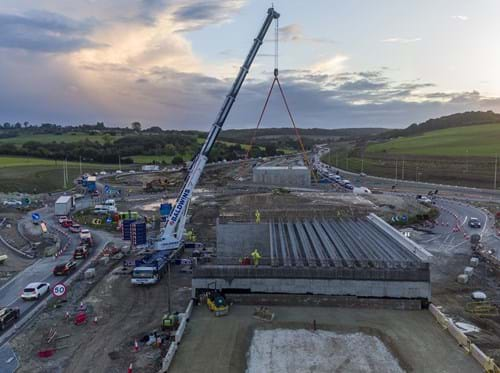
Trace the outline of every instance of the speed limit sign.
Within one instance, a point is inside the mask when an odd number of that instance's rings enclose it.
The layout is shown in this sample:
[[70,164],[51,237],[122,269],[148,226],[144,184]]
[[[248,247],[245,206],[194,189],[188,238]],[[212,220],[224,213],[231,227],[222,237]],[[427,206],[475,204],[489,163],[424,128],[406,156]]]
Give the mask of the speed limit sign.
[[60,283],[56,285],[55,285],[52,290],[53,295],[57,297],[61,297],[61,296],[65,295],[66,291],[66,287],[64,284]]

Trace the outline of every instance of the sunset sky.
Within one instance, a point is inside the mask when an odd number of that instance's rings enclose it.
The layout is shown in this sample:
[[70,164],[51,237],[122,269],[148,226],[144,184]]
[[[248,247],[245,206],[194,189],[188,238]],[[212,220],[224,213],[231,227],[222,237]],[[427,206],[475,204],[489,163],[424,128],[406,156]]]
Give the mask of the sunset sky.
[[[0,121],[69,124],[104,122],[108,125],[124,126],[137,119],[146,126],[158,125],[163,128],[208,130],[271,4],[260,0],[219,0],[209,1],[175,0],[1,0],[0,5]],[[285,0],[274,0],[274,7],[281,13],[279,55],[280,78],[299,126],[331,128],[350,127],[405,127],[412,123],[447,114],[470,110],[500,110],[500,0],[425,0],[413,1],[391,0]],[[225,128],[254,127],[273,76],[274,29],[271,28],[231,114]],[[274,96],[263,127],[289,126],[280,101]]]

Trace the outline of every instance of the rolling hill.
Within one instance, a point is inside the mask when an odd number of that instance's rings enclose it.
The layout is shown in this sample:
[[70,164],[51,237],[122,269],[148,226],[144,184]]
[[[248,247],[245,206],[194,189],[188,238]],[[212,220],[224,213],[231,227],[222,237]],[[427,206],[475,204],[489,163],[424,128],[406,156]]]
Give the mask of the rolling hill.
[[405,137],[401,137],[385,142],[367,145],[366,152],[369,153],[406,154],[434,156],[451,156],[455,157],[476,156],[493,156],[497,153],[500,153],[500,121],[496,123],[451,128],[426,132],[420,135]]

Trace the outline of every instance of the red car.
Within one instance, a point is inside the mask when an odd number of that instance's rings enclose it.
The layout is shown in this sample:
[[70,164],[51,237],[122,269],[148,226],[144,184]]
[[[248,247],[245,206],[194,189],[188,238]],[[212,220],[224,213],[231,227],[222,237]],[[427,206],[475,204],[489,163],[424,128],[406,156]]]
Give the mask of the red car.
[[67,216],[62,216],[58,218],[59,225],[60,223],[61,225],[64,221],[68,220],[68,217]]
[[54,268],[53,273],[56,276],[67,275],[76,268],[77,263],[73,261],[66,262],[68,263],[58,265]]
[[69,227],[70,232],[75,233],[79,233],[81,230],[81,226],[79,224],[75,223],[73,223],[72,226]]
[[63,221],[61,225],[65,228],[68,228],[72,226],[73,225],[73,221],[69,219],[64,221]]

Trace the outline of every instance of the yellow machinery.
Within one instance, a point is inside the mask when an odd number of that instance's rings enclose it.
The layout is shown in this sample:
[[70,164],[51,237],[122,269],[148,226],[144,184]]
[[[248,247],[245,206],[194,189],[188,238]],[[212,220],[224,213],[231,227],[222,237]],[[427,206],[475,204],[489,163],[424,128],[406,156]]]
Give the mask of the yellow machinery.
[[227,303],[226,297],[218,290],[213,290],[208,293],[207,300],[207,305],[210,311],[214,312],[216,317],[227,315],[229,312],[229,306]]
[[498,316],[499,314],[497,306],[486,301],[481,301],[483,302],[470,302],[466,304],[465,310],[478,316]]

